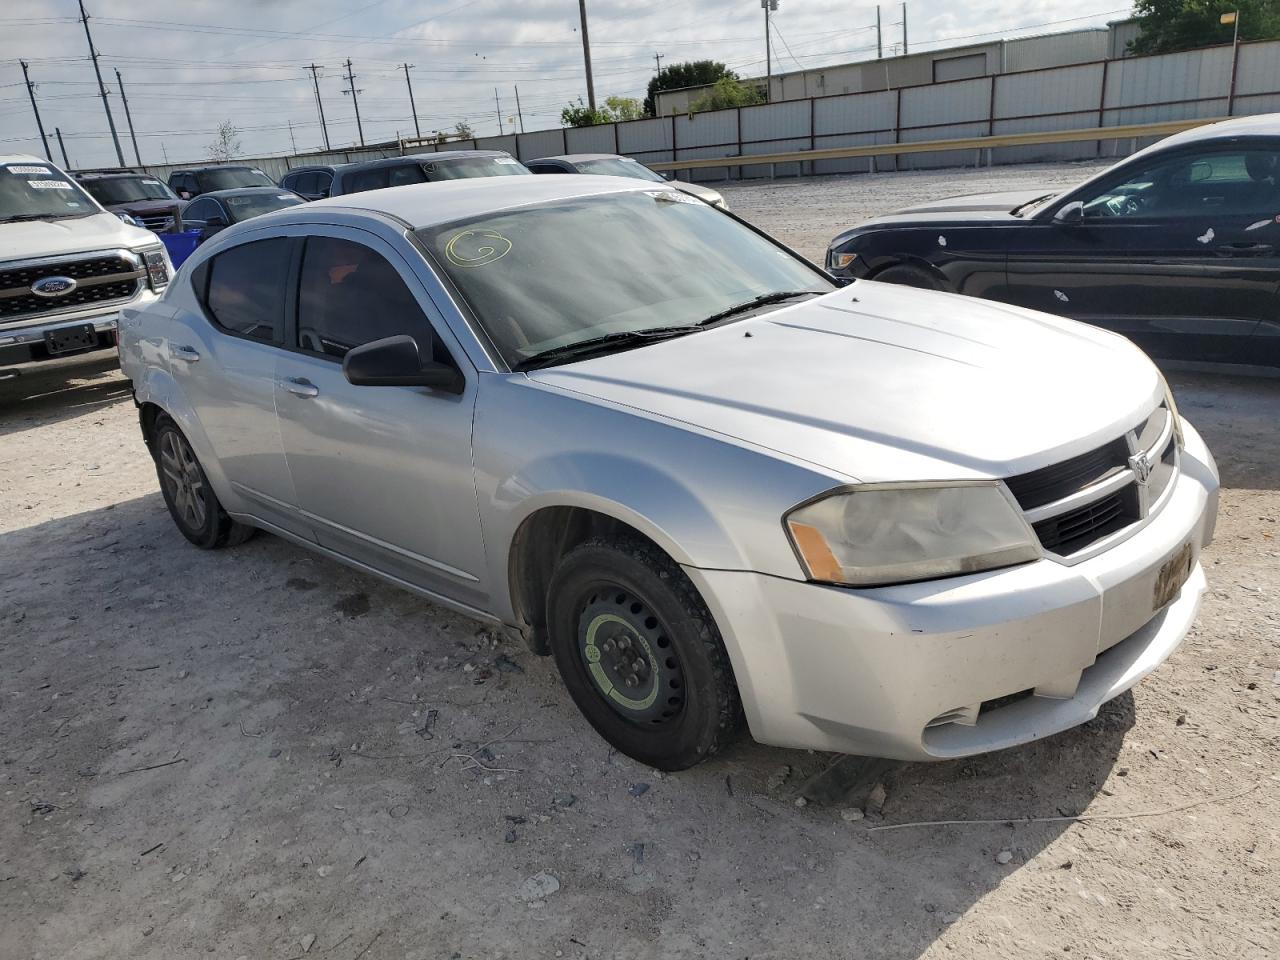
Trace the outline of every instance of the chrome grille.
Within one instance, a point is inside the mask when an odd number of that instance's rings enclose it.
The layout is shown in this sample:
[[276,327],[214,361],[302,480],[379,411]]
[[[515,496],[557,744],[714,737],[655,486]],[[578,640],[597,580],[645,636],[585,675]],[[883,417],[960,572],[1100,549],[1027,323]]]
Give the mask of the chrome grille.
[[1140,523],[1158,509],[1178,470],[1177,449],[1173,417],[1164,403],[1125,434],[1093,450],[1053,465],[1005,480],[1046,552],[1064,559],[1079,560],[1104,547],[1105,542]]
[[[139,292],[145,274],[139,258],[130,252],[124,250],[87,257],[52,258],[0,265],[0,323],[70,311],[91,304],[125,303]],[[75,288],[60,296],[46,297],[36,296],[31,285],[46,277],[68,277],[77,281]]]
[[132,215],[144,227],[156,233],[167,232],[174,226],[175,214],[167,213],[160,214]]

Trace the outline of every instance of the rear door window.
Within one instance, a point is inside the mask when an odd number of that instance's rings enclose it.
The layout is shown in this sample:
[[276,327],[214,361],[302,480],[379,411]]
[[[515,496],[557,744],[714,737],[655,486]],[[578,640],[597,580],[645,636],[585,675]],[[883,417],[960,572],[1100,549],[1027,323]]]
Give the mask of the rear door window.
[[398,186],[426,182],[426,177],[419,165],[415,163],[391,168],[389,182],[389,186]]
[[228,333],[266,342],[282,343],[286,278],[289,271],[291,242],[288,238],[275,238],[243,244],[214,256],[208,264],[207,285],[203,300],[207,311],[214,324]]
[[350,185],[347,192],[360,192],[388,187],[389,171],[387,167],[379,167],[356,172],[350,175],[349,181]]

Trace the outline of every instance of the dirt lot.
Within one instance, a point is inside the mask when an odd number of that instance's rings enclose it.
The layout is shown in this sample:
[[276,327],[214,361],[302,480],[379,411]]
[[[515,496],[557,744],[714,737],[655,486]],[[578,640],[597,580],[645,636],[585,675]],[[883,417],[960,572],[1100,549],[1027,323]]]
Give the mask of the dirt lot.
[[[189,957],[352,960],[515,957],[814,958],[1141,958],[1274,957],[1280,949],[1278,797],[1280,793],[1280,527],[1280,381],[1175,375],[1178,400],[1217,453],[1225,486],[1217,541],[1207,554],[1211,587],[1195,632],[1165,667],[1087,726],[1032,746],[963,762],[884,769],[846,760],[815,780],[836,758],[740,743],[720,758],[681,775],[662,776],[609,751],[578,716],[549,663],[451,614],[266,535],[230,552],[204,553],[187,545],[166,515],[122,379],[104,363],[70,367],[0,386],[0,959]],[[726,188],[731,206],[816,257],[841,225],[912,199],[1081,177],[1078,166],[747,184]],[[879,778],[888,790],[882,814],[851,822],[841,815]],[[876,827],[925,820],[995,821],[880,831]]]

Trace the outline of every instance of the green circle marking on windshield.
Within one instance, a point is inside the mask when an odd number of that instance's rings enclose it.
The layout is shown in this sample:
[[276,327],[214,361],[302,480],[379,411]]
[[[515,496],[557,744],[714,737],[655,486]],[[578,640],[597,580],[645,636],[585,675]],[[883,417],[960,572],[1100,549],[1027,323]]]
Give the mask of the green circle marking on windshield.
[[467,230],[454,235],[446,244],[445,253],[451,263],[463,267],[483,266],[495,262],[509,253],[512,247],[511,241],[497,232],[486,230]]

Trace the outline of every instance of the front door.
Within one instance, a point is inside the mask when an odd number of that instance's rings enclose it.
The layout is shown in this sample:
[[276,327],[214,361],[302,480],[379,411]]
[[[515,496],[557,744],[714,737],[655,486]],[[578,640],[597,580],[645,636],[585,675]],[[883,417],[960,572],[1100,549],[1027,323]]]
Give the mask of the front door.
[[1277,186],[1277,146],[1269,142],[1197,146],[1132,162],[1084,192],[1067,196],[1056,210],[1077,199],[1083,203],[1083,218],[1061,223],[1047,215],[1010,234],[1012,242],[1008,260],[1009,300],[1020,305],[1060,314],[1122,333],[1157,358],[1234,363],[1251,363],[1251,342],[1260,322],[1276,315],[1280,280],[1280,190]]
[[177,310],[167,347],[170,371],[191,406],[203,436],[188,437],[208,469],[222,472],[230,487],[225,506],[234,513],[246,513],[301,537],[310,537],[311,525],[298,515],[292,482],[276,424],[275,364],[284,342],[286,280],[297,241],[285,237],[245,243],[221,252],[196,269],[191,277],[204,316]]
[[[302,511],[312,522],[317,541],[345,556],[438,595],[477,608],[487,599],[484,556],[472,468],[471,437],[476,377],[408,263],[386,242],[364,231],[334,227],[305,239],[294,316],[288,331],[290,352],[281,352],[276,369],[277,410],[287,460]],[[436,358],[463,369],[465,384],[461,394],[416,387],[353,386],[342,374],[342,358],[353,346],[404,333],[437,345]]]

